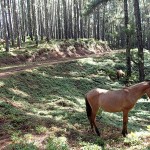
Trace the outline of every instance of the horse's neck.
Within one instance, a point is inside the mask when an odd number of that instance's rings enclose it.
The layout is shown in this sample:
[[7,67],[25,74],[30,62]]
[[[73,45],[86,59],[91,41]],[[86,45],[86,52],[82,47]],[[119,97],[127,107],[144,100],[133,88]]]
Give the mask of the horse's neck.
[[133,86],[128,89],[130,89],[131,97],[133,97],[133,99],[135,102],[146,93],[146,91],[149,87],[149,85],[145,84],[139,84],[134,86]]

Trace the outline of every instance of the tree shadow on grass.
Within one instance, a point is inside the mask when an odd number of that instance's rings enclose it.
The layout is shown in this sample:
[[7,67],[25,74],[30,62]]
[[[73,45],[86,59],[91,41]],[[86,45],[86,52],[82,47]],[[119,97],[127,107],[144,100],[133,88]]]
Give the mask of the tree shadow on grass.
[[[35,114],[23,109],[14,107],[10,104],[8,104],[4,102],[0,104],[1,110],[1,116],[5,118],[5,120],[4,124],[2,124],[0,131],[3,131],[4,134],[10,134],[9,131],[13,132],[20,131],[23,133],[21,134],[31,133],[36,134],[36,127],[39,126],[45,126],[49,131],[54,133],[57,136],[63,136],[63,135],[68,138],[69,144],[73,146],[73,141],[76,141],[76,145],[80,145],[81,140],[83,143],[83,141],[87,143],[96,144],[100,146],[104,146],[104,139],[108,139],[112,136],[114,138],[113,134],[108,134],[110,135],[105,136],[108,130],[105,125],[101,124],[102,132],[102,138],[97,138],[96,134],[90,133],[86,131],[89,127],[89,122],[86,115],[85,111],[85,106],[82,106],[81,110],[79,110],[79,106],[76,102],[75,104],[77,105],[72,104],[74,103],[68,104],[63,103],[66,101],[60,101],[50,104],[45,104],[50,106],[44,109],[48,111],[49,112],[45,114],[35,113]],[[41,111],[45,108],[41,107]],[[43,102],[38,104],[43,105]],[[116,137],[116,132],[115,135]]]
[[63,63],[50,68],[44,67],[34,70],[31,72],[23,72],[7,80],[4,79],[2,80],[5,84],[1,90],[2,96],[8,95],[7,96],[8,98],[12,98],[15,100],[21,100],[21,99],[29,102],[30,103],[39,102],[39,103],[44,101],[42,100],[48,101],[46,100],[51,100],[51,95],[56,95],[57,97],[61,97],[73,101],[79,105],[78,100],[77,102],[76,97],[83,98],[86,92],[96,87],[103,87],[108,88],[107,84],[108,80],[103,77],[93,77],[90,75],[97,74],[97,69],[93,69],[95,65],[88,64],[82,65],[79,63],[75,61],[76,62],[72,62],[67,65],[67,63]]
[[[94,143],[95,136],[87,138],[85,134],[85,127],[86,118],[85,113],[77,111],[78,110],[68,111],[71,109],[68,107],[64,109],[63,107],[62,107],[52,111],[50,114],[54,117],[49,117],[49,115],[44,115],[38,116],[34,114],[28,113],[28,112],[21,109],[22,108],[17,108],[7,103],[4,102],[0,103],[1,112],[1,118],[5,118],[3,122],[1,122],[0,130],[1,136],[0,140],[5,137],[4,136],[8,135],[10,138],[14,133],[19,132],[21,132],[20,137],[23,137],[24,135],[29,133],[35,135],[33,134],[38,134],[36,130],[36,127],[41,126],[43,126],[47,128],[48,132],[50,132],[49,136],[54,135],[58,137],[61,136],[65,136],[68,140],[69,144],[72,145],[72,141],[75,141],[80,142],[80,136],[84,141],[89,142],[90,139],[92,143],[93,141]],[[57,119],[57,117],[61,117],[61,119]],[[77,145],[80,143],[76,143]]]
[[80,104],[77,100],[77,98],[83,98],[86,92],[95,87],[98,87],[99,83],[96,83],[86,78],[65,77],[59,76],[50,76],[50,75],[45,77],[44,75],[38,72],[32,73],[28,72],[24,72],[8,80],[2,80],[5,84],[1,90],[2,95],[4,98],[6,94],[8,98],[12,98],[15,100],[22,100],[20,99],[30,102],[28,103],[40,102],[38,103],[43,102],[43,98],[46,101],[51,99],[51,95],[55,95],[59,97],[73,101],[77,104],[80,105]]
[[[23,135],[24,134],[29,133],[33,134],[37,134],[36,131],[36,127],[39,126],[43,126],[47,128],[51,134],[53,133],[56,137],[64,136],[66,137],[69,143],[73,148],[74,145],[78,146],[82,146],[80,144],[83,142],[99,145],[99,146],[104,147],[105,143],[111,139],[119,143],[119,139],[122,139],[121,129],[109,124],[105,122],[97,121],[99,129],[101,132],[101,137],[97,137],[96,133],[92,133],[87,131],[88,130],[90,126],[85,111],[79,111],[75,109],[71,110],[71,106],[57,104],[57,107],[55,107],[48,113],[50,114],[41,115],[37,116],[36,114],[32,114],[22,110],[20,108],[16,108],[5,103],[1,103],[0,105],[2,113],[3,111],[3,117],[5,117],[5,121],[4,126],[2,123],[1,127],[5,127],[0,129],[0,131],[4,131],[5,129],[5,135],[8,134],[8,130],[12,130],[13,132],[17,131],[21,131]],[[49,115],[53,115],[50,118]],[[58,117],[59,119],[56,118]]]
[[[0,104],[1,111],[0,113],[1,117],[0,128],[1,137],[7,135],[5,134],[10,134],[9,131],[13,132],[18,131],[18,130],[23,132],[24,133],[28,133],[36,132],[36,130],[35,130],[37,126],[44,126],[48,128],[50,128],[54,126],[60,128],[66,128],[66,126],[67,116],[70,116],[68,115],[66,115],[63,119],[63,120],[56,120],[55,116],[56,114],[57,112],[57,116],[64,116],[65,112],[66,113],[63,109],[58,113],[56,109],[54,113],[52,110],[51,114],[54,117],[49,117],[48,115],[42,116],[44,115],[39,116],[41,115],[32,114],[19,108],[17,108],[7,103],[3,102],[1,103]],[[64,120],[65,118],[66,120],[65,122]],[[55,112],[55,115],[54,114]]]
[[[5,83],[1,90],[2,96],[10,100],[23,102],[27,102],[29,106],[28,105],[26,109],[16,108],[5,103],[0,103],[1,110],[0,110],[2,118],[5,118],[4,125],[1,126],[5,133],[9,134],[8,130],[14,132],[20,130],[24,133],[31,133],[36,132],[36,127],[40,125],[46,127],[51,132],[58,136],[64,135],[68,137],[68,140],[73,141],[77,141],[77,145],[82,140],[86,142],[96,143],[96,134],[93,134],[86,132],[89,127],[89,122],[86,116],[85,110],[84,99],[84,94],[91,89],[99,86],[103,87],[103,83],[92,81],[96,77],[91,77],[92,73],[93,75],[92,69],[93,65],[86,65],[90,68],[87,73],[85,69],[82,74],[82,66],[80,66],[80,70],[78,70],[78,64],[75,71],[72,65],[69,69],[64,65],[59,68],[43,68],[37,69],[32,72],[24,72],[13,77],[8,80],[1,80]],[[106,139],[117,139],[121,137],[122,118],[121,114],[112,115],[104,114],[103,118],[100,122],[99,127],[102,133],[102,141]],[[137,114],[140,112],[145,109],[145,108],[141,108],[141,104],[138,104],[137,105],[130,116],[135,116],[141,119],[148,120],[145,114]],[[141,126],[137,125],[135,120],[131,122],[129,120],[129,128],[132,127],[135,129],[139,130]],[[149,105],[142,104],[148,111]],[[104,78],[99,77],[99,81],[103,81],[105,84]],[[81,74],[77,74],[74,72],[80,72],[81,70]],[[110,125],[113,121],[114,126]],[[110,118],[108,122],[105,119]],[[64,69],[68,69],[66,73]],[[78,111],[81,107],[82,111]],[[55,132],[53,127],[56,128]],[[108,80],[105,81],[108,83]],[[60,73],[62,70],[62,74]],[[141,128],[145,128],[146,126]],[[27,109],[30,108],[30,110]]]

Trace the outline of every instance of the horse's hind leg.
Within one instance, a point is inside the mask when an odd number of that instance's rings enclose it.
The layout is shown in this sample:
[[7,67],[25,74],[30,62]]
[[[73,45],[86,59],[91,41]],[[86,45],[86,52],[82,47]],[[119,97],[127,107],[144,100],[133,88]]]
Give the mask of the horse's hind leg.
[[91,115],[92,117],[92,109],[88,101],[87,97],[85,97],[86,107],[87,116],[89,120],[91,127],[92,132],[93,130],[93,125]]
[[91,101],[89,105],[89,99],[88,101],[87,97],[85,97],[86,103],[86,110],[88,118],[90,122],[91,128],[93,131],[93,125],[98,136],[100,136],[100,133],[96,125],[96,119],[95,121],[97,110],[98,112],[99,105],[98,107],[97,103],[93,103],[93,100],[92,103]]
[[125,110],[124,112],[123,110],[123,126],[122,133],[125,138],[126,134],[128,134],[127,129],[128,118],[128,114],[129,110]]
[[88,117],[91,127],[91,130],[94,131],[93,129],[93,125],[91,117],[92,116]]
[[96,112],[98,111],[94,112],[93,112],[91,117],[92,123],[94,126],[96,132],[99,137],[100,135],[100,133],[96,125]]

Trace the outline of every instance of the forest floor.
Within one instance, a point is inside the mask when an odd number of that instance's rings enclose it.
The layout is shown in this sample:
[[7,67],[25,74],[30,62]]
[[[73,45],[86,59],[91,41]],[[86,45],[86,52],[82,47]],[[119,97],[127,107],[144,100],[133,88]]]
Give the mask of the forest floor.
[[[90,126],[86,115],[85,108],[84,96],[86,92],[95,87],[101,87],[107,89],[116,89],[124,87],[124,78],[119,81],[116,78],[115,70],[119,68],[125,70],[125,57],[124,50],[107,51],[107,50],[100,53],[90,54],[82,54],[77,56],[61,57],[56,57],[55,59],[43,60],[43,55],[45,55],[45,49],[40,58],[36,57],[37,61],[30,62],[26,62],[22,65],[20,61],[14,62],[17,57],[13,57],[13,63],[10,61],[3,62],[0,66],[0,146],[0,150],[11,150],[15,149],[20,150],[68,150],[72,149],[77,150],[95,150],[104,149],[112,150],[116,149],[120,150],[127,149],[148,150],[150,147],[150,114],[149,110],[150,104],[145,98],[141,98],[134,109],[130,112],[128,128],[129,130],[129,135],[125,138],[121,136],[122,120],[122,113],[109,113],[103,112],[97,119],[98,126],[101,132],[101,137],[97,137],[95,133],[87,132]],[[150,53],[146,52],[146,67],[149,66]],[[137,72],[135,72],[132,77],[135,81],[137,76]],[[146,77],[150,77],[148,73]],[[149,73],[150,69],[146,71]]]

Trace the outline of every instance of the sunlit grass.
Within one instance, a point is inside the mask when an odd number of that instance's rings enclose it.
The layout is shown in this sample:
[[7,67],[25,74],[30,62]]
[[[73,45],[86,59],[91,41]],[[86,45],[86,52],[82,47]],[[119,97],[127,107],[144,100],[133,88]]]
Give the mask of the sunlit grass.
[[6,84],[2,81],[2,83],[0,80],[0,87],[2,87]]
[[9,90],[15,94],[20,96],[23,97],[31,97],[26,93],[24,92],[19,90],[19,89],[10,88]]
[[[100,58],[89,58],[67,63],[63,63],[47,67],[41,67],[25,71],[8,78],[0,80],[0,97],[4,99],[0,103],[0,118],[3,122],[3,126],[0,129],[0,136],[3,136],[7,134],[11,137],[12,141],[17,141],[21,143],[25,141],[21,146],[25,145],[25,143],[30,143],[29,147],[35,148],[33,143],[35,139],[38,141],[41,135],[48,137],[52,135],[55,137],[45,138],[44,140],[45,146],[51,146],[51,143],[54,147],[59,145],[58,140],[61,140],[57,137],[65,137],[66,141],[63,143],[66,147],[78,149],[83,149],[112,148],[112,145],[118,145],[118,149],[125,148],[129,149],[133,146],[143,144],[142,139],[147,137],[150,135],[149,130],[149,121],[150,117],[149,106],[149,102],[145,99],[140,99],[134,109],[130,113],[128,126],[130,135],[125,139],[121,136],[122,122],[122,113],[110,113],[102,112],[101,117],[97,117],[97,122],[100,123],[99,127],[102,134],[102,138],[97,137],[96,134],[88,133],[88,128],[90,127],[85,110],[85,102],[84,97],[85,93],[91,89],[96,87],[110,89],[117,89],[125,86],[123,80],[118,81],[115,76],[115,69],[120,65],[123,69],[125,65],[124,54],[115,54],[117,55]],[[109,76],[113,76],[113,80],[112,80]],[[109,65],[113,63],[113,67]],[[38,143],[36,143],[36,144],[38,148]],[[147,70],[148,73],[150,70]]]

